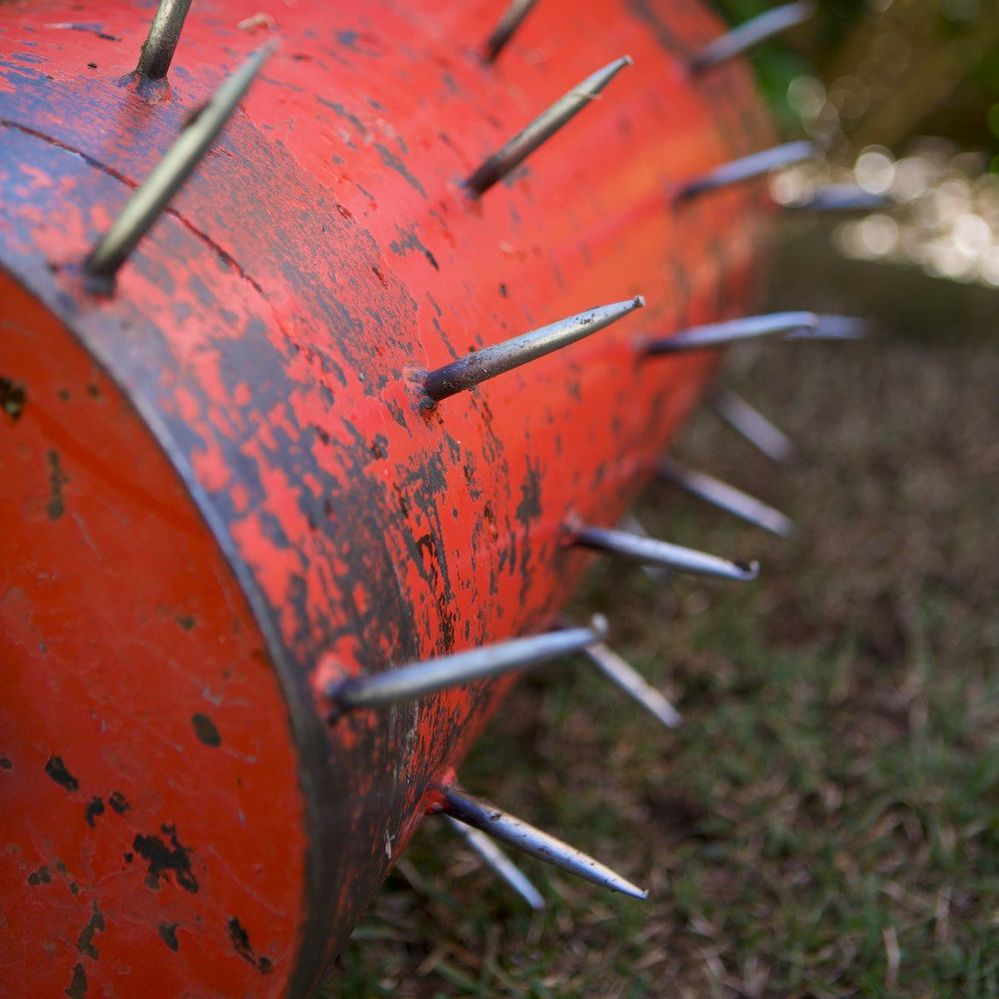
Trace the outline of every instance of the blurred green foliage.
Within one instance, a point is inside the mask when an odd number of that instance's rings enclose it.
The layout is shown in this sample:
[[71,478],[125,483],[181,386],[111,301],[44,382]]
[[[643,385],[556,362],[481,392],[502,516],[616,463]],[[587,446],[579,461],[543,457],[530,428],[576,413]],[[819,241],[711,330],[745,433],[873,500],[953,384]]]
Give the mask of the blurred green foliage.
[[[890,123],[885,144],[900,146],[919,134],[947,138],[962,148],[988,152],[995,170],[999,170],[999,5],[993,0],[824,0],[812,21],[785,36],[760,47],[752,57],[763,90],[786,130],[802,129],[802,123],[788,99],[788,87],[795,78],[805,74],[820,79],[832,97],[851,88],[861,93],[866,104],[864,112],[843,123],[845,138],[859,137],[860,145],[872,139],[864,125]],[[734,25],[774,7],[770,0],[715,0],[715,8]]]

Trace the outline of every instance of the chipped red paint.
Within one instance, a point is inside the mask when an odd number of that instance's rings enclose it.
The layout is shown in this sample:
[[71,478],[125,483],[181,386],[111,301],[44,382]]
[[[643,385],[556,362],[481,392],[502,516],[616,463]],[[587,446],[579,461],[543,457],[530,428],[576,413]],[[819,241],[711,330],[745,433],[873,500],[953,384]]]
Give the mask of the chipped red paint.
[[[0,710],[2,812],[0,990],[5,994],[304,994],[343,940],[513,679],[451,691],[385,713],[359,712],[324,726],[323,682],[547,627],[591,558],[562,544],[568,518],[611,524],[633,499],[714,367],[707,355],[642,364],[631,347],[636,336],[745,312],[767,220],[759,183],[675,207],[668,188],[772,140],[743,63],[691,79],[683,60],[722,29],[694,0],[613,0],[540,4],[492,68],[479,55],[502,3],[301,4],[282,9],[276,28],[283,41],[219,141],[122,269],[111,298],[87,294],[79,266],[94,242],[194,110],[267,31],[240,31],[254,3],[201,0],[193,7],[165,87],[146,94],[131,75],[148,24],[130,3],[88,3],[85,24],[72,3],[37,0],[0,9],[0,438],[0,620],[6,698]],[[641,293],[648,308],[591,339],[421,411],[418,372],[577,311]],[[635,61],[600,99],[481,200],[471,201],[459,182],[525,122],[594,69],[627,52]]]

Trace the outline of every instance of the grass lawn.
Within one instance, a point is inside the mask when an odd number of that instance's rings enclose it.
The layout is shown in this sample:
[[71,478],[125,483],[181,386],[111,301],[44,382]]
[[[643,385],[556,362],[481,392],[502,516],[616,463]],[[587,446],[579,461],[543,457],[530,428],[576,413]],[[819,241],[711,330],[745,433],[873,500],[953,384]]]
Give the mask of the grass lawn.
[[341,999],[374,996],[881,996],[999,996],[999,350],[971,344],[948,349],[892,339],[843,346],[763,347],[731,368],[729,381],[803,445],[799,464],[778,470],[708,413],[699,414],[678,445],[676,455],[783,508],[799,525],[794,539],[780,542],[661,485],[649,490],[638,513],[657,536],[721,554],[762,559],[763,575],[757,584],[654,583],[636,569],[604,561],[579,600],[579,613],[600,609],[611,617],[613,645],[674,699],[685,720],[675,733],[661,729],[579,662],[525,681],[461,771],[464,785],[579,846],[653,891],[646,904],[613,896],[526,858],[521,864],[549,900],[549,911],[533,917],[438,823],[430,820],[357,931],[322,994]]

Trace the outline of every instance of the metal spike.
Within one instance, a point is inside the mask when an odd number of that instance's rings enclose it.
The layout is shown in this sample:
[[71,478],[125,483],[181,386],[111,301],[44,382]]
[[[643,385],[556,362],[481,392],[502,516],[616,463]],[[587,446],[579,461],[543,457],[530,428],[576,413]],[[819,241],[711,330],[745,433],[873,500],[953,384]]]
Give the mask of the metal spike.
[[200,161],[229,119],[268,57],[277,46],[276,39],[257,50],[224,82],[206,104],[191,117],[176,140],[145,181],[135,192],[86,260],[84,266],[87,273],[107,288],[126,259]]
[[684,202],[709,191],[751,180],[766,174],[773,169],[789,165],[812,157],[816,153],[814,144],[803,139],[770,148],[727,163],[683,185],[675,195],[676,202]]
[[658,565],[695,575],[738,581],[752,581],[758,577],[759,567],[757,562],[732,561],[716,556],[651,538],[645,538],[615,529],[592,527],[581,527],[576,530],[573,541],[576,545],[617,555],[645,564]]
[[493,841],[488,835],[473,826],[467,825],[445,814],[444,818],[448,824],[483,861],[490,869],[535,911],[540,911],[546,908],[545,899],[527,877]]
[[461,359],[430,372],[425,376],[424,387],[426,394],[431,400],[439,401],[543,356],[599,331],[646,304],[642,295],[629,300],[595,308],[503,342],[471,353]]
[[682,718],[672,704],[631,665],[604,643],[596,643],[583,650],[583,654],[601,673],[660,721],[667,728],[676,728],[681,724]]
[[606,619],[595,614],[589,626],[552,632],[500,642],[425,661],[412,663],[371,676],[355,677],[330,684],[325,695],[337,706],[331,717],[343,711],[386,706],[418,698],[426,694],[527,668],[574,653],[605,637],[608,629]]
[[507,44],[536,4],[538,0],[512,0],[492,33],[487,40],[485,48],[485,60],[490,63],[494,62],[502,50]]
[[868,329],[864,320],[852,317],[833,315],[819,315],[809,312],[783,312],[737,319],[690,328],[664,338],[642,341],[639,345],[646,356],[658,356],[703,349],[713,349],[744,341],[782,335],[784,340],[850,340],[864,338]]
[[866,320],[855,317],[836,315],[819,315],[817,325],[813,328],[802,327],[786,335],[786,340],[812,340],[839,341],[863,339],[868,335],[869,326]]
[[664,458],[659,463],[658,470],[660,477],[704,501],[764,530],[785,538],[790,536],[794,529],[793,522],[780,511],[720,480],[704,473],[688,469],[673,460]]
[[594,859],[552,836],[502,811],[487,801],[470,796],[452,786],[442,788],[445,813],[457,820],[480,830],[508,845],[596,884],[638,899],[647,899],[648,892],[636,886]]
[[[628,512],[617,523],[617,529],[647,538],[652,536],[633,512]],[[671,570],[663,566],[655,565],[644,565],[640,568],[646,576],[655,582],[661,582],[668,579],[672,574]]]
[[711,406],[720,417],[771,460],[779,464],[786,464],[795,459],[798,448],[788,437],[764,416],[741,397],[728,389],[717,389],[711,401]]
[[770,10],[746,22],[711,42],[690,60],[691,71],[698,72],[727,60],[770,38],[807,20],[814,14],[818,6],[815,0],[799,0]]
[[480,196],[515,168],[557,131],[593,101],[597,96],[624,67],[632,63],[630,56],[624,56],[609,64],[585,79],[557,101],[512,138],[498,151],[488,158],[467,180],[467,186],[476,197]]
[[883,210],[892,206],[893,202],[887,196],[869,192],[858,186],[850,184],[832,184],[818,187],[803,199],[781,205],[785,210],[796,211],[831,212],[862,212]]
[[172,61],[192,0],[160,0],[159,6],[141,51],[136,72],[150,79],[157,80],[165,77]]
[[786,312],[742,318],[690,328],[664,338],[643,342],[643,352],[649,356],[656,356],[709,348],[716,348],[738,342],[782,334],[794,334],[803,330],[814,331],[818,329],[820,320],[816,314],[809,312]]

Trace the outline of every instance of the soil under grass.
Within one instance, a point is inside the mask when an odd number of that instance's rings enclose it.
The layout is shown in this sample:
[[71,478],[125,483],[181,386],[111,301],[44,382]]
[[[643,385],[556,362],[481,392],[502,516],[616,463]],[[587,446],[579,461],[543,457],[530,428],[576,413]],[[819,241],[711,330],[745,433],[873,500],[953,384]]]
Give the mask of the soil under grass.
[[730,373],[729,382],[780,423],[803,447],[800,463],[778,470],[707,413],[700,413],[677,446],[677,456],[782,507],[799,525],[792,541],[775,540],[662,486],[650,490],[638,513],[651,533],[724,555],[760,557],[765,569],[758,584],[653,583],[640,571],[605,561],[591,578],[578,611],[605,610],[613,621],[613,644],[673,699],[685,717],[682,729],[666,732],[577,663],[526,681],[463,768],[463,783],[593,854],[652,890],[646,904],[615,897],[525,858],[522,865],[550,901],[549,911],[533,918],[438,824],[429,822],[355,934],[323,994],[331,997],[404,996],[993,996],[999,995],[999,664],[999,349],[981,344],[952,348],[881,339],[843,346],[764,347]]

